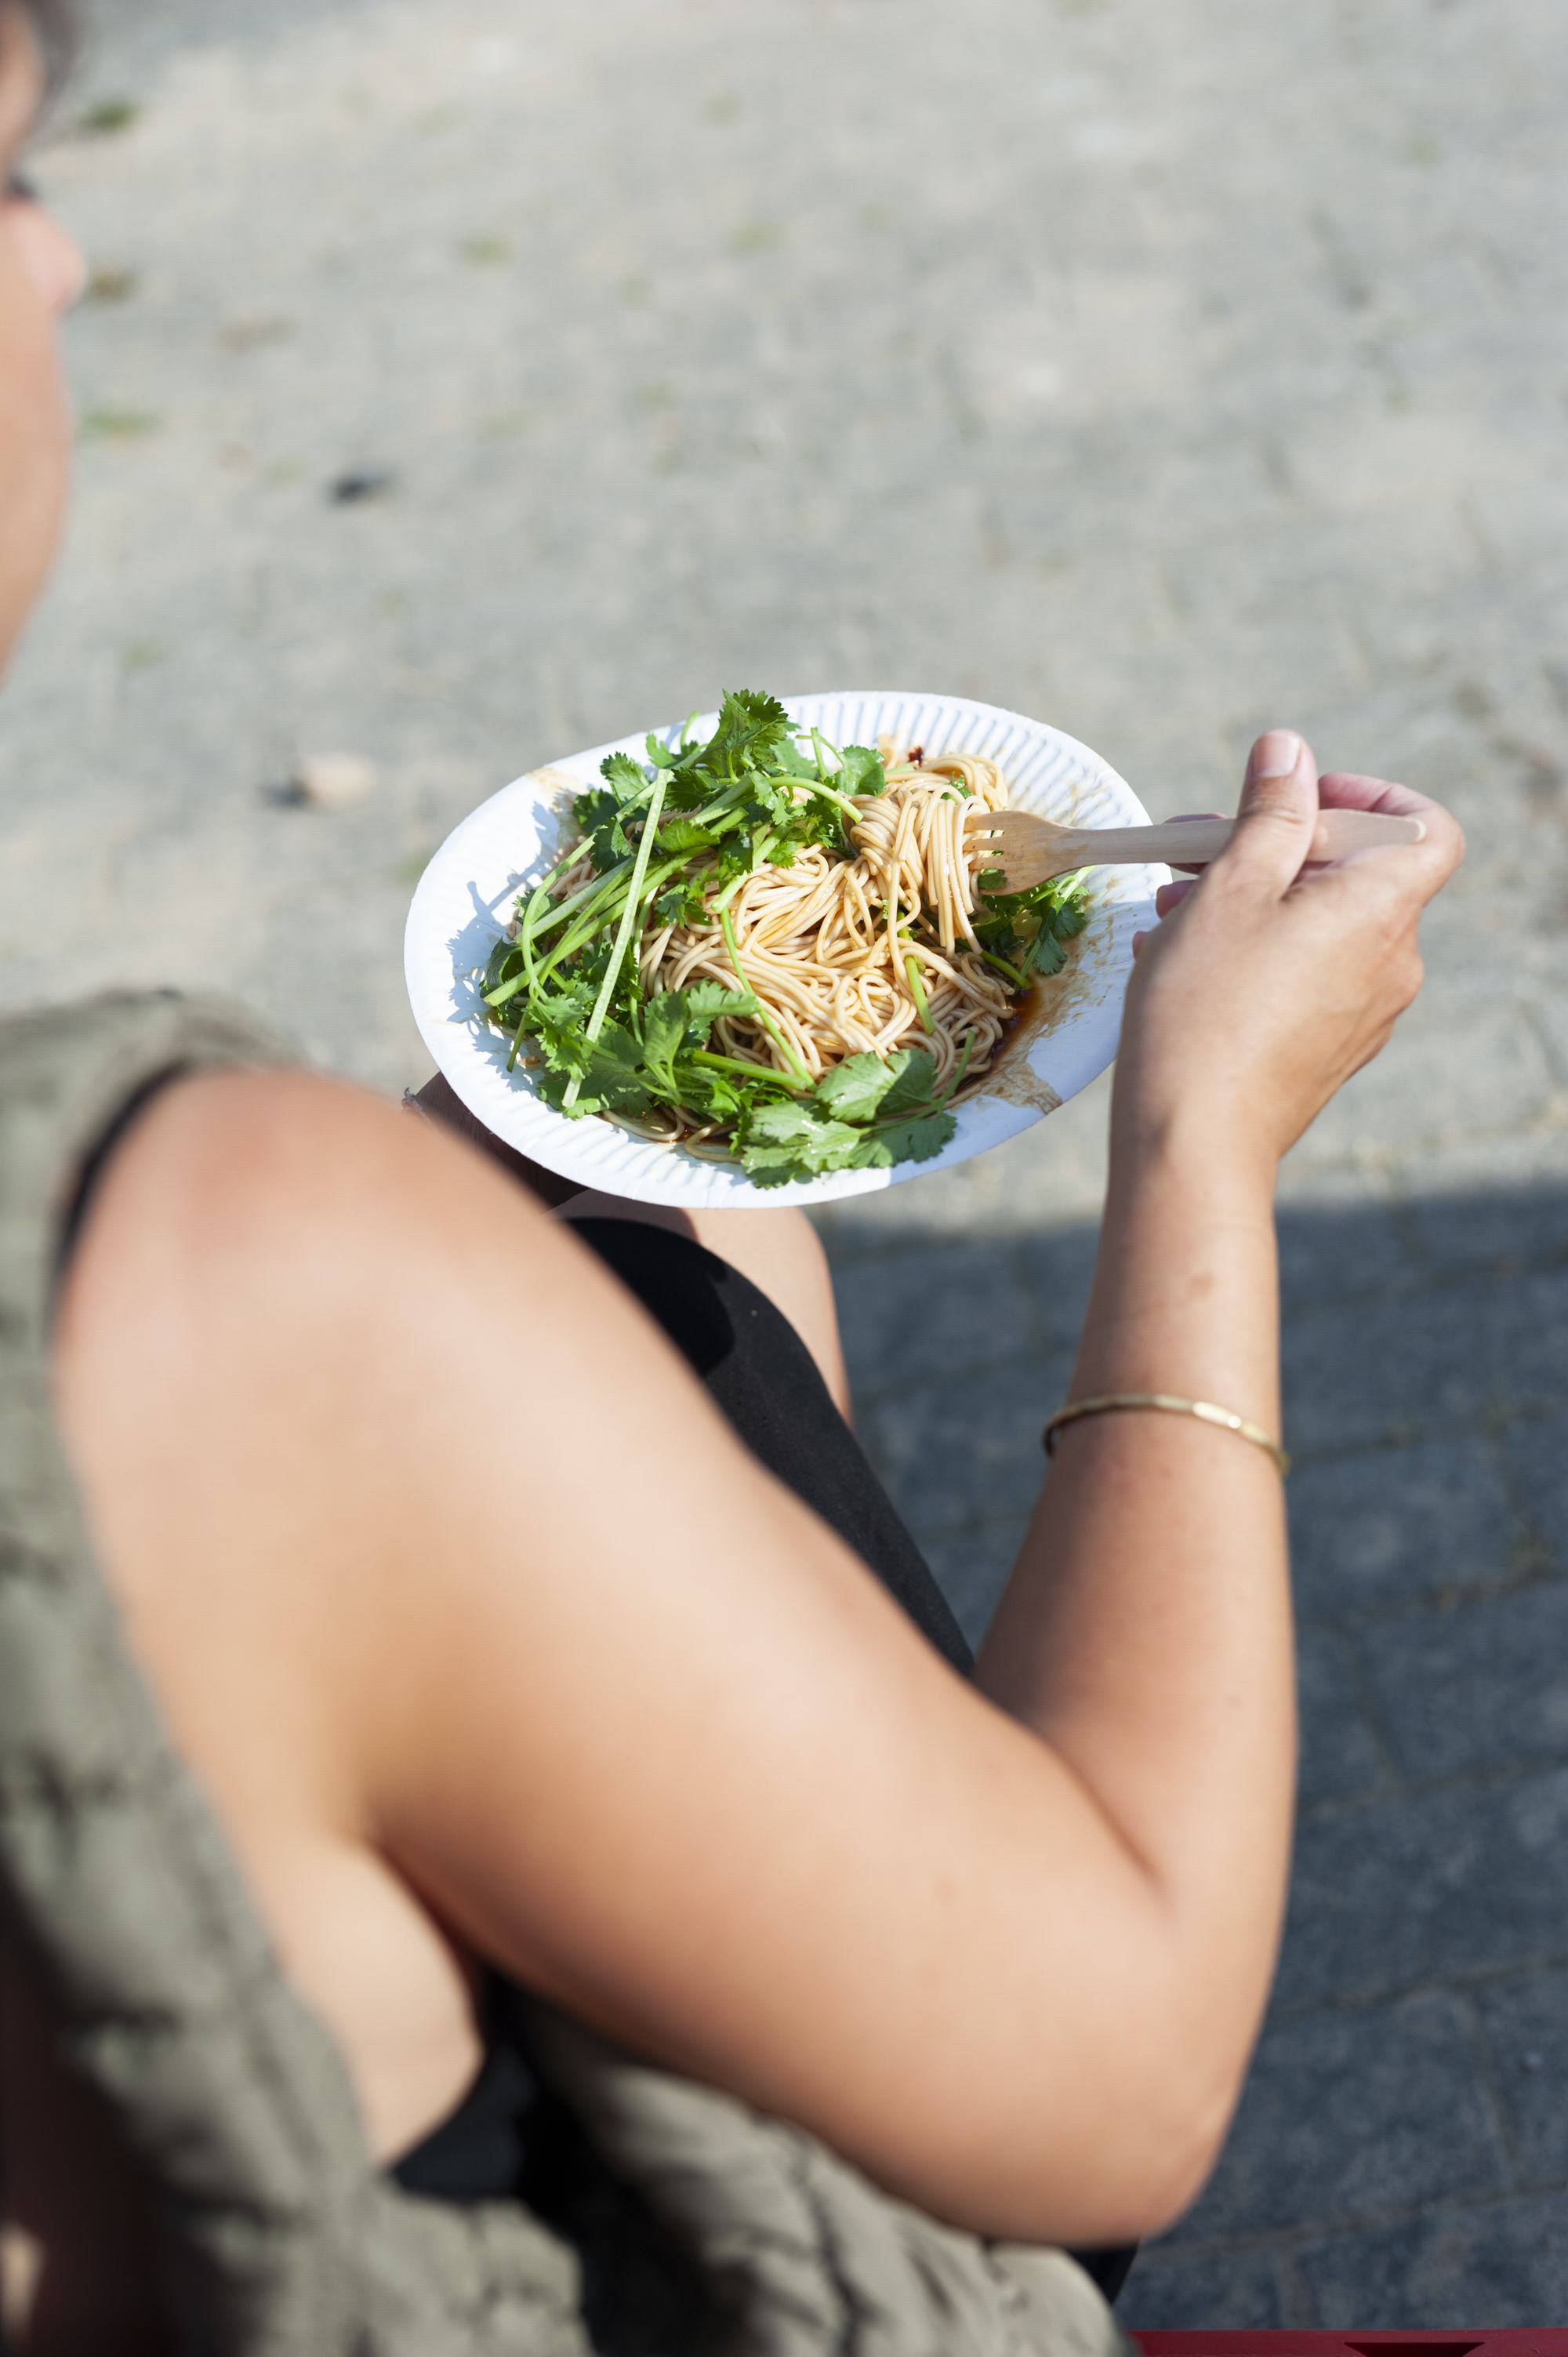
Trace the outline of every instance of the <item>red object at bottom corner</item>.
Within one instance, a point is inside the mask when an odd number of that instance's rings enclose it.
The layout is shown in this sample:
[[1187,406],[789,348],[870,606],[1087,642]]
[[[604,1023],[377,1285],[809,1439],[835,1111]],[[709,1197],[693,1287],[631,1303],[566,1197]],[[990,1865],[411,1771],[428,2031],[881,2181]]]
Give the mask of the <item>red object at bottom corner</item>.
[[1472,2329],[1322,2331],[1318,2330],[1130,2330],[1129,2337],[1147,2357],[1568,2357],[1568,2328],[1509,2328],[1492,2330]]

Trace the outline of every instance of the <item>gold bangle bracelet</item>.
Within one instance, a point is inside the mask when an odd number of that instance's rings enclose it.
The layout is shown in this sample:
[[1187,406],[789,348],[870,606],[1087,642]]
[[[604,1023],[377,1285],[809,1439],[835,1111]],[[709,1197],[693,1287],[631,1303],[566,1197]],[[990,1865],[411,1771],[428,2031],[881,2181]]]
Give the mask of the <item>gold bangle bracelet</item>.
[[1188,1415],[1236,1434],[1260,1448],[1271,1458],[1282,1478],[1289,1474],[1291,1459],[1284,1448],[1259,1426],[1212,1403],[1170,1394],[1145,1393],[1127,1393],[1097,1396],[1068,1405],[1048,1420],[1041,1438],[1047,1458],[1055,1455],[1055,1437],[1061,1427],[1082,1417],[1113,1411],[1149,1409]]

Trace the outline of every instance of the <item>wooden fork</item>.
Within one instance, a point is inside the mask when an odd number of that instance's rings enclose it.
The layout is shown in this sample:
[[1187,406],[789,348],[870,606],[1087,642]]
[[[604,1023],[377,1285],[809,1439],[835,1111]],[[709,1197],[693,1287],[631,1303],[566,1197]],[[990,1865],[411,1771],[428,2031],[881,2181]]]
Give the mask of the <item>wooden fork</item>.
[[[1204,865],[1217,856],[1231,837],[1235,820],[1197,819],[1141,826],[1097,829],[1067,827],[1024,811],[1009,810],[998,813],[978,812],[966,822],[969,845],[988,867],[1003,872],[1007,892],[1026,891],[1045,881],[1091,866],[1163,862],[1186,866]],[[1319,865],[1368,847],[1420,842],[1425,834],[1424,823],[1413,818],[1338,808],[1320,811],[1306,861]]]

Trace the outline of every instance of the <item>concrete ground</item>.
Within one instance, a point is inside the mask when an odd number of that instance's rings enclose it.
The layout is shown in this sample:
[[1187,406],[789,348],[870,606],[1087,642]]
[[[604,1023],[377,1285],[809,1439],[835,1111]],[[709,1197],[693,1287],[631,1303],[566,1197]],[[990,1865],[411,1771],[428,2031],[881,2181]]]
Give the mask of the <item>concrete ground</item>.
[[[1122,2305],[1132,2324],[1411,2326],[1563,2322],[1568,2309],[1568,246],[1563,236],[1568,16],[1550,0],[104,0],[102,44],[38,169],[92,257],[95,286],[68,338],[81,416],[80,486],[66,562],[10,687],[0,753],[0,1004],[124,979],[221,985],[273,1013],[327,1062],[389,1089],[426,1072],[400,987],[401,920],[423,859],[473,802],[548,756],[708,704],[725,684],[941,686],[1046,716],[1101,749],[1157,813],[1228,800],[1252,730],[1288,718],[1331,764],[1404,777],[1460,812],[1472,856],[1428,925],[1429,985],[1387,1054],[1327,1112],[1285,1169],[1282,1217],[1305,1743],[1304,1805],[1289,1930],[1271,2018],[1229,2150],[1193,2214],[1140,2259]],[[1102,1181],[1103,1086],[998,1155],[827,1218],[870,1445],[972,1630],[983,1624],[1038,1472],[1037,1429],[1066,1385]],[[377,791],[334,813],[288,807],[274,791],[302,754],[346,749],[376,763]]]

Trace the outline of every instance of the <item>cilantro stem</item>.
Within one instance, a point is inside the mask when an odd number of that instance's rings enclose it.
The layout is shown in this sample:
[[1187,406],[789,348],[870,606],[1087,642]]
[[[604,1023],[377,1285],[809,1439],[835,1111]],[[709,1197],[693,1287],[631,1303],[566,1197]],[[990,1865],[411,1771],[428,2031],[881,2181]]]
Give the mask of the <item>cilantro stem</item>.
[[918,1008],[923,1027],[928,1035],[934,1034],[935,1028],[925,991],[919,977],[918,960],[913,955],[907,955],[904,960],[904,969],[910,991]]
[[754,1063],[709,1050],[693,1050],[689,1060],[702,1067],[744,1075],[751,1080],[768,1082],[796,1093],[811,1093],[810,1084],[796,1082],[774,1067]]
[[810,794],[832,801],[858,822],[865,816],[854,799],[844,794],[823,780],[815,781],[795,779],[788,782],[802,786]]
[[[534,938],[546,932],[594,902],[597,897],[610,888],[632,864],[629,855],[602,875],[596,875],[575,889],[565,900],[556,903],[532,924],[531,931]],[[531,917],[534,903],[530,901]]]
[[524,968],[509,982],[494,992],[484,994],[484,1003],[494,1011],[499,1011],[521,990],[531,986],[527,965],[527,956],[525,952]]
[[[815,1084],[795,1050],[790,1047],[758,996],[756,1012],[757,1018],[796,1073],[804,1088],[810,1092]],[[721,927],[735,974],[741,988],[749,991],[751,987],[741,961],[733,920],[726,907],[719,910]]]
[[[597,1040],[639,914],[641,891],[652,852],[654,837],[670,773],[660,769],[658,773],[611,956],[585,1036],[590,1043]],[[580,1077],[574,1075],[563,1098],[564,1111],[575,1103],[580,1089]]]
[[532,889],[528,897],[526,911],[521,906],[522,895],[519,895],[518,920],[520,940],[522,935],[526,920],[539,909],[551,887],[581,856],[582,844],[580,840],[571,845],[557,858]]
[[1014,984],[1017,991],[1022,992],[1027,987],[1027,977],[1015,967],[989,950],[982,950],[982,955],[985,962],[994,968]]
[[533,924],[539,899],[537,894],[531,901],[519,924],[518,942],[522,957],[522,977],[532,996],[538,988],[537,972],[533,953]]
[[[548,982],[557,969],[601,932],[618,909],[614,889],[605,894],[605,906],[596,902],[583,911],[572,931],[559,942],[538,977],[541,983]],[[677,855],[654,871],[651,884],[645,884],[641,899],[656,892],[668,877],[687,864],[685,855]],[[608,881],[618,883],[618,868]]]
[[[526,909],[519,912],[518,945],[522,953],[523,970],[498,990],[485,995],[485,1003],[494,1011],[506,1005],[526,985],[532,992],[539,985],[532,954],[533,945],[539,935],[555,926],[563,918],[596,894],[610,878],[596,877],[543,914],[539,913],[541,896],[546,893],[551,883],[580,856],[583,847],[580,842],[571,847],[538,884],[530,895]],[[611,877],[619,874],[619,866],[610,872]]]
[[[585,901],[588,912],[596,909],[600,897],[613,898],[613,891],[601,892],[619,872],[618,868],[607,878],[596,878],[590,887],[580,888],[571,899],[535,922],[528,921],[525,928],[520,928],[520,944],[523,951],[523,971],[496,991],[486,995],[486,1003],[495,1011],[503,1006],[526,985],[534,992],[571,951],[574,941],[596,932],[603,919],[593,913],[585,933],[579,931],[559,943],[542,973],[533,963],[532,952],[539,936],[553,928],[564,912]],[[532,921],[532,903],[528,915]]]

